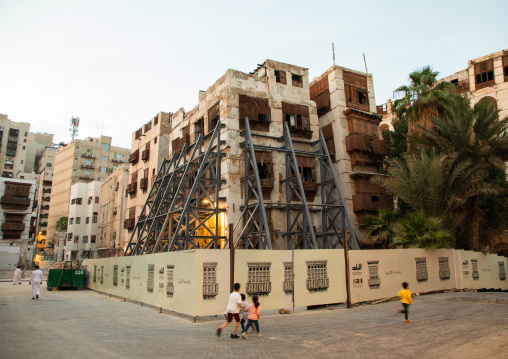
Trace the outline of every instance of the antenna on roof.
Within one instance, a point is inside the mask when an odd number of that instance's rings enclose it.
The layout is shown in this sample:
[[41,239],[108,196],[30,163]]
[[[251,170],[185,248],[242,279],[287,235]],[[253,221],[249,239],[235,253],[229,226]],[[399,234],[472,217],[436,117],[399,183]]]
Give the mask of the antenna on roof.
[[366,72],[368,75],[368,71],[366,61],[365,54],[363,52],[364,63]]
[[332,47],[333,59],[333,66],[335,66],[335,54],[334,47],[334,43],[332,43]]
[[80,121],[79,117],[72,117],[70,121],[70,128],[71,140],[74,140],[77,136],[78,132],[78,128]]

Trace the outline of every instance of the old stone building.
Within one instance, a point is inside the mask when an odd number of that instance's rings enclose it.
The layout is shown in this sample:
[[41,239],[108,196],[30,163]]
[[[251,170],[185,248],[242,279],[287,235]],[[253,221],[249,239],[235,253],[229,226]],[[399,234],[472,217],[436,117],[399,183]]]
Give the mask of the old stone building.
[[369,182],[370,178],[379,172],[383,156],[387,154],[386,143],[378,137],[378,128],[381,117],[377,114],[372,73],[368,74],[334,65],[310,83],[310,98],[316,102],[319,119],[319,125],[322,130],[328,146],[349,213],[360,238],[363,239],[363,229],[361,225],[367,214],[376,212],[378,208],[390,208],[393,204],[393,197],[382,188]]
[[[166,241],[165,236],[192,237],[192,246],[202,248],[223,248],[227,237],[229,224],[241,223],[248,228],[235,231],[236,246],[247,248],[326,248],[341,246],[341,242],[328,243],[329,230],[342,220],[336,211],[335,216],[326,217],[329,195],[327,185],[334,182],[333,178],[327,178],[326,147],[334,162],[330,170],[338,176],[345,204],[349,211],[348,230],[356,247],[361,217],[381,206],[391,206],[391,197],[368,182],[368,177],[379,170],[380,157],[386,152],[386,146],[377,136],[379,117],[376,113],[372,76],[339,67],[332,67],[309,86],[308,69],[267,59],[249,74],[230,69],[205,91],[200,91],[198,104],[188,113],[182,108],[169,117],[171,146],[167,158],[177,163],[164,165],[181,168],[173,177],[185,182],[172,190],[182,190],[181,194],[169,193],[177,198],[162,206],[163,210],[173,211],[165,223],[143,225],[149,221],[159,221],[161,214],[155,215],[141,212],[142,206],[131,207],[128,201],[127,228],[135,230],[127,250],[150,229],[156,228],[156,236]],[[187,161],[206,162],[212,151],[220,160],[215,164],[207,165],[206,175],[199,174],[198,167],[192,167],[196,177],[181,165]],[[135,179],[132,166],[129,192],[138,190],[136,182],[140,177],[139,169]],[[150,244],[142,244],[135,249],[155,251]],[[156,185],[163,186],[157,180],[170,177],[162,172],[156,178]],[[157,173],[152,167],[148,172],[152,182]],[[187,210],[174,209],[187,200]],[[260,192],[256,190],[255,177],[259,177]],[[220,178],[213,178],[218,172],[215,166],[220,167]],[[320,137],[319,127],[323,128],[323,143]],[[195,192],[191,187],[199,187],[197,198]],[[130,161],[136,161],[134,150]],[[139,136],[146,132],[141,128]]]
[[111,146],[112,138],[108,136],[102,136],[95,138],[89,137],[83,140],[74,140],[62,147],[58,148],[56,152],[54,166],[50,200],[46,239],[49,241],[55,240],[56,223],[61,216],[68,216],[70,197],[70,188],[75,183],[97,181],[102,182],[113,170],[117,166],[128,159],[129,154],[129,150],[121,147]]
[[128,187],[129,171],[129,164],[122,164],[111,173],[105,180],[101,187],[99,216],[98,231],[98,235],[96,247],[97,253],[93,256],[98,258],[123,255],[125,240],[124,219],[126,214],[127,202],[127,197],[126,192]]
[[9,120],[7,115],[0,114],[0,155],[1,177],[14,178],[18,172],[25,172],[25,163],[27,155],[27,141],[30,127],[30,123],[16,122]]
[[147,199],[148,192],[153,183],[157,172],[163,160],[169,156],[171,124],[172,114],[163,112],[160,112],[134,132],[132,134],[132,142],[130,155],[128,160],[130,164],[129,171],[129,180],[128,185],[124,190],[127,194],[126,207],[127,205],[127,216],[123,223],[125,230],[124,236],[128,239],[134,226],[135,222],[134,218],[138,217]]

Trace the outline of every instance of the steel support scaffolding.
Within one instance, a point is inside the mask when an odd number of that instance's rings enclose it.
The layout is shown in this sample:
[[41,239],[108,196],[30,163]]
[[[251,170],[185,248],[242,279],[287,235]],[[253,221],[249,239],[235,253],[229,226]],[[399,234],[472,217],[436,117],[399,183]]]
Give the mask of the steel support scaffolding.
[[[204,137],[200,136],[194,145],[189,158],[187,159],[189,147],[185,145],[181,153],[175,154],[171,160],[165,160],[159,169],[159,173],[151,189],[147,200],[142,210],[125,251],[124,255],[138,255],[196,248],[223,248],[227,242],[227,235],[221,235],[220,216],[227,210],[222,206],[224,199],[219,197],[220,185],[226,182],[220,178],[221,159],[226,156],[221,151],[220,129],[224,126],[219,122],[209,138],[208,147],[204,149]],[[148,215],[143,215],[148,208]]]
[[[276,147],[254,144],[248,118],[245,118],[245,129],[242,133],[245,137],[244,144],[246,160],[246,175],[244,179],[244,191],[245,195],[242,216],[244,225],[239,235],[243,240],[243,248],[271,248],[266,242],[258,239],[270,239],[270,233],[264,208],[286,211],[286,230],[284,234],[286,238],[287,249],[318,249],[344,248],[344,236],[349,235],[348,245],[349,249],[361,249],[351,222],[338,182],[331,158],[321,131],[319,129],[319,141],[307,142],[310,147],[318,145],[318,150],[306,151],[294,149],[293,143],[287,122],[284,126],[284,135],[279,140],[284,141],[284,146]],[[285,187],[285,202],[264,202],[262,195],[257,163],[255,165],[255,149],[260,150],[276,151],[285,152],[285,178],[281,182]],[[318,183],[320,187],[321,203],[311,203],[307,201],[296,155],[302,155],[315,158],[319,164],[320,176]],[[318,220],[320,214],[321,220],[321,231],[316,233],[312,218]]]
[[[229,243],[225,230],[226,224],[221,222],[221,215],[225,214],[224,198],[219,197],[220,186],[227,182],[221,178],[221,160],[226,156],[221,150],[220,130],[224,126],[219,122],[211,135],[202,136],[191,146],[184,145],[183,150],[162,163],[125,250],[124,256],[137,255],[200,248],[224,248],[228,245],[237,248],[272,249],[272,239],[266,209],[283,210],[286,214],[286,228],[279,228],[286,239],[286,249],[318,249],[343,248],[346,234],[349,249],[359,249],[360,245],[350,221],[332,162],[321,129],[317,142],[297,141],[311,148],[317,146],[317,150],[295,150],[288,124],[284,122],[284,136],[272,139],[284,142],[282,147],[278,147],[255,144],[253,138],[258,135],[251,133],[249,119],[245,118],[245,131],[239,133],[246,138],[240,145],[245,149],[245,175],[242,179],[243,183],[244,203],[241,207],[242,212],[233,230],[242,222],[241,230],[233,243]],[[285,158],[285,178],[280,181],[285,191],[285,202],[264,201],[256,154],[256,150],[284,152]],[[308,202],[298,163],[297,155],[315,159],[319,172],[318,184],[321,203]],[[208,146],[203,144],[209,139]]]

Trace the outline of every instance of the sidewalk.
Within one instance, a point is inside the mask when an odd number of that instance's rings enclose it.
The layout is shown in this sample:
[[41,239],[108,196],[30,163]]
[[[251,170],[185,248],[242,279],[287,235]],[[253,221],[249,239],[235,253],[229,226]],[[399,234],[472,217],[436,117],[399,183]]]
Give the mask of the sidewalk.
[[251,332],[246,339],[228,339],[233,325],[224,329],[222,338],[216,338],[216,329],[223,322],[223,317],[192,323],[191,318],[167,314],[159,314],[158,310],[132,302],[128,302],[92,291],[46,291],[44,282],[39,300],[31,300],[31,287],[25,284],[14,286],[10,283],[0,283],[0,345],[2,358],[168,358],[337,358],[392,358],[396,357],[421,358],[456,358],[473,357],[506,358],[508,334],[508,292],[474,293],[453,292],[415,297],[410,312],[411,323],[403,324],[403,315],[395,314],[400,305],[397,301],[348,309],[343,306],[335,306],[313,310],[298,309],[296,314],[280,315],[273,311],[262,312],[260,323],[263,338],[258,338]]

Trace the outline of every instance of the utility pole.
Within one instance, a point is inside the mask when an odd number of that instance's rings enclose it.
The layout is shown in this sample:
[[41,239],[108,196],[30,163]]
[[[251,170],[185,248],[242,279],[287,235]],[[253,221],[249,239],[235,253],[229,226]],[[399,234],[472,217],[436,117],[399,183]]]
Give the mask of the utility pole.
[[[348,245],[347,234],[347,232],[344,226],[343,230],[344,246],[345,268],[346,293],[347,295],[347,308],[351,308],[351,303],[350,282],[349,261]],[[342,212],[342,216],[345,216],[344,212]],[[344,223],[344,220],[341,222]]]

